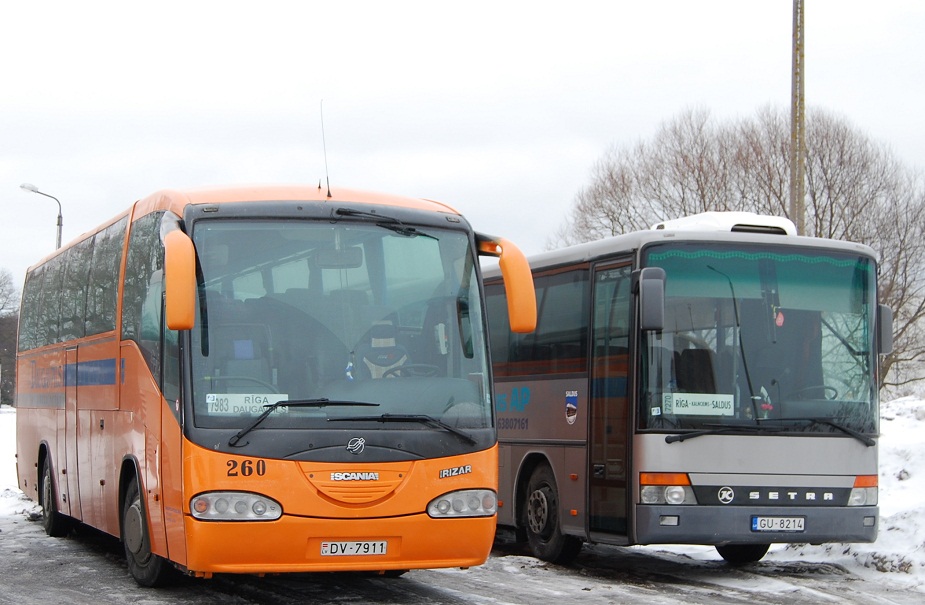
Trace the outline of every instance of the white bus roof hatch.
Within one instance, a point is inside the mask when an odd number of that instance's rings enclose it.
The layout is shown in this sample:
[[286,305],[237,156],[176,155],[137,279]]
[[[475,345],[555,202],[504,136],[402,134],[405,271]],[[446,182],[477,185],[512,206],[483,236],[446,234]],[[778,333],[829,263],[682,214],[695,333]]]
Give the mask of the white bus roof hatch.
[[789,235],[797,235],[796,227],[792,221],[786,218],[747,212],[720,212],[710,211],[693,215],[661,222],[651,226],[652,230],[713,231],[732,231]]

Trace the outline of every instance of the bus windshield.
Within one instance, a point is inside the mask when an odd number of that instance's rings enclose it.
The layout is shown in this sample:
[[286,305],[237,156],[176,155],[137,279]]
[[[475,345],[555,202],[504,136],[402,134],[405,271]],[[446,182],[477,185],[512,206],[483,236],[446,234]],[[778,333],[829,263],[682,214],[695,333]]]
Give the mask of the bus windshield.
[[875,298],[875,263],[865,256],[809,248],[778,248],[769,246],[708,244],[653,245],[643,251],[643,266],[657,266],[666,270],[664,331],[643,333],[640,366],[640,429],[719,432],[761,428],[763,433],[783,431],[871,435],[878,432],[878,395],[874,386],[877,358],[874,344]]
[[492,427],[486,348],[474,252],[467,232],[371,221],[238,220],[214,219],[196,221],[192,234],[202,270],[196,328],[191,331],[191,344],[194,424],[197,428],[247,429],[266,411],[271,410],[248,439],[264,429],[295,428],[340,429],[406,422],[408,430],[438,426],[461,431]]

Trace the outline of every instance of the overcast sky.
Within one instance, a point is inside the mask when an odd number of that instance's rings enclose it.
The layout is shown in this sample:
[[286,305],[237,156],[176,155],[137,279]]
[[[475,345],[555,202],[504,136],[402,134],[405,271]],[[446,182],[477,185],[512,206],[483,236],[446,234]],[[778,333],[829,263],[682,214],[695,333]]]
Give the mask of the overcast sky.
[[[458,208],[480,231],[513,239],[527,254],[540,251],[588,180],[592,166],[611,145],[629,145],[652,136],[660,124],[693,107],[709,109],[717,119],[747,118],[768,104],[790,111],[792,4],[789,0],[612,0],[604,2],[351,2],[347,1],[175,2],[52,2],[18,1],[0,7],[0,243],[0,263],[20,286],[26,267],[54,249],[57,207],[53,200],[19,189],[24,181],[61,200],[65,243],[158,189],[239,183],[316,183],[326,175],[320,115],[322,102],[330,184],[436,199]],[[839,114],[912,167],[925,168],[925,3],[918,0],[806,0],[806,104]]]

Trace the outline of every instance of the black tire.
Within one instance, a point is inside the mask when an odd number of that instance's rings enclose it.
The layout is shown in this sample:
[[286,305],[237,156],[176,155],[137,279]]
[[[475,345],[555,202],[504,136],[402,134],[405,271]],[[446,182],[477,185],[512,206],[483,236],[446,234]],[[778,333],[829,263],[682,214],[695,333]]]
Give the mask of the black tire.
[[70,528],[69,518],[60,513],[57,508],[57,491],[55,485],[50,462],[46,459],[43,463],[40,503],[42,507],[42,525],[45,532],[48,536],[55,537],[60,537],[66,535]]
[[140,496],[137,480],[133,478],[127,489],[123,506],[122,517],[122,539],[129,571],[132,576],[139,585],[147,587],[152,587],[164,585],[172,574],[172,569],[169,563],[163,558],[151,552],[150,540],[147,528],[147,519],[145,509]]
[[732,566],[741,566],[757,562],[769,551],[770,544],[730,544],[721,546],[717,545],[715,548],[723,559]]
[[523,507],[524,515],[524,524],[530,549],[536,558],[546,561],[565,565],[573,561],[582,548],[582,541],[576,537],[563,535],[560,530],[559,519],[559,497],[553,472],[548,465],[542,464],[534,470],[528,482],[526,500]]

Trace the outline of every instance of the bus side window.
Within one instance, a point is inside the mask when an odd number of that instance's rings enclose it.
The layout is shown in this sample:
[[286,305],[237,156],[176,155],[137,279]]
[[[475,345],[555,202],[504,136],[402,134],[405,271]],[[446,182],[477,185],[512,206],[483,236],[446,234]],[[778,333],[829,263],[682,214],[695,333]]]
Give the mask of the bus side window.
[[118,283],[121,257],[127,219],[126,217],[108,227],[94,236],[93,251],[87,300],[86,325],[86,334],[91,335],[114,330],[116,323],[116,305],[118,293]]
[[123,306],[122,339],[130,339],[136,342],[152,374],[157,378],[161,377],[163,314],[163,249],[159,239],[160,212],[145,216],[133,223],[130,236],[123,292]]

